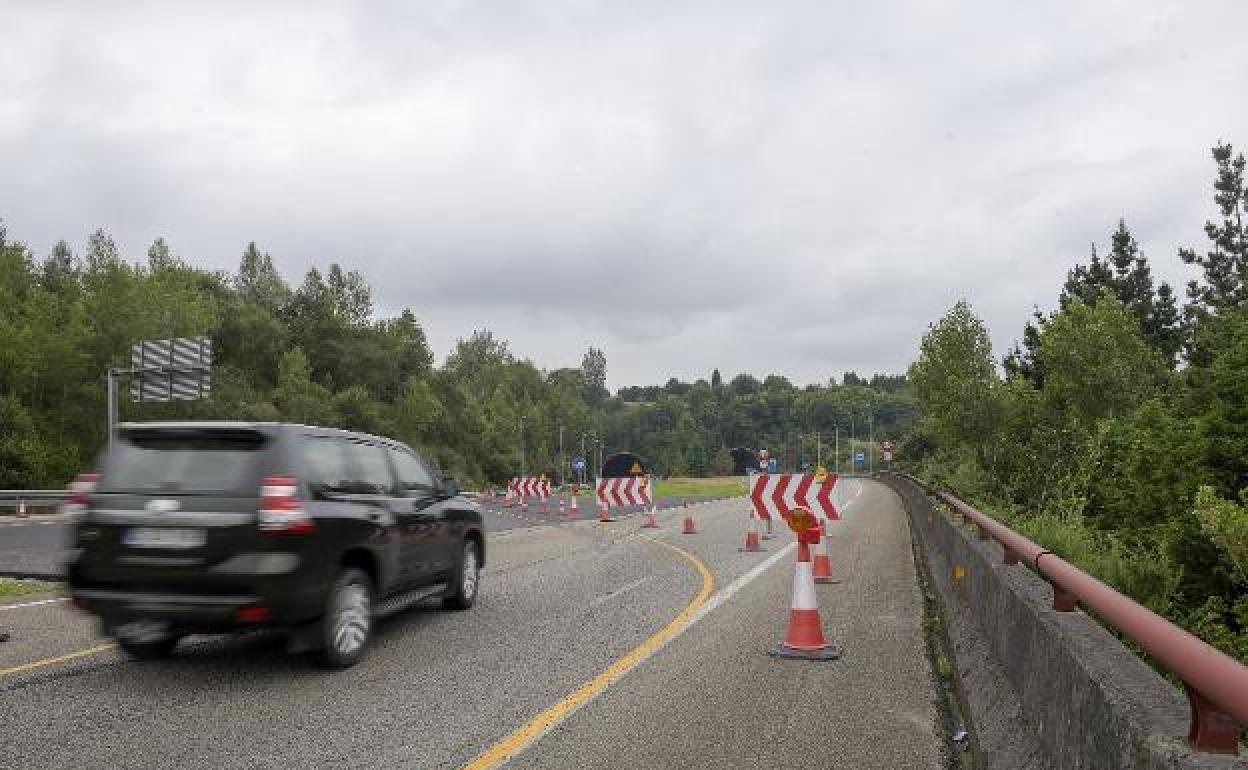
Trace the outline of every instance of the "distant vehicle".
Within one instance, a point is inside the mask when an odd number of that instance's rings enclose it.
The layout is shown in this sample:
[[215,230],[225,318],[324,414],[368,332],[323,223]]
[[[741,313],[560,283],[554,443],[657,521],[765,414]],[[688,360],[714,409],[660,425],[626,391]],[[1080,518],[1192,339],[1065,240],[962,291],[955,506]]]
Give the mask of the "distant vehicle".
[[461,496],[454,480],[438,478],[418,453],[396,441],[365,434],[290,424],[221,422],[168,422],[121,424],[114,448],[102,457],[98,477],[75,483],[69,506],[79,512],[67,573],[71,598],[77,606],[98,616],[106,633],[134,658],[153,659],[169,655],[183,636],[267,627],[287,630],[290,651],[317,651],[324,665],[341,668],[359,662],[371,640],[375,619],[436,596],[450,609],[469,609],[477,597],[487,546],[479,507]]

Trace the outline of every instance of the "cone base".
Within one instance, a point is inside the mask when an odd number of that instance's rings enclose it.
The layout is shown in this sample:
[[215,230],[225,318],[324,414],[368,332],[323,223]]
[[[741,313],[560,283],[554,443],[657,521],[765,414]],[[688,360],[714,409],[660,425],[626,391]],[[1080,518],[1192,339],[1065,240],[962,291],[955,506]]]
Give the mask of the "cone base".
[[839,584],[840,581],[831,577],[826,577],[823,576],[819,577],[814,577],[813,582],[817,584]]
[[656,521],[649,520],[642,523],[641,528],[660,528]]
[[768,650],[768,654],[773,657],[780,658],[819,661],[832,661],[840,658],[843,652],[838,646],[830,644],[820,649],[806,650],[788,647],[782,643]]
[[764,552],[768,550],[759,546],[755,547],[739,547],[737,552]]
[[601,517],[596,520],[601,523],[609,523],[619,521],[615,518],[611,517],[603,518]]

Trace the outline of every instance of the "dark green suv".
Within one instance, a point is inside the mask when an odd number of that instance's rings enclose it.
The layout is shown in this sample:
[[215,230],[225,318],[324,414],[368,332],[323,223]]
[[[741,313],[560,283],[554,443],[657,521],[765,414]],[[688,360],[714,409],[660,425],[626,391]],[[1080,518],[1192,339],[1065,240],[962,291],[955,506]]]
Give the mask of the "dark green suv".
[[67,574],[74,604],[100,617],[105,630],[132,656],[145,659],[168,655],[184,635],[270,627],[288,629],[292,651],[318,651],[325,664],[342,668],[356,663],[368,647],[375,618],[438,595],[449,609],[467,609],[475,602],[486,551],[481,511],[460,495],[454,481],[442,479],[417,453],[401,443],[371,435],[290,424],[216,422],[123,423],[96,473],[81,476],[66,507],[79,513]]

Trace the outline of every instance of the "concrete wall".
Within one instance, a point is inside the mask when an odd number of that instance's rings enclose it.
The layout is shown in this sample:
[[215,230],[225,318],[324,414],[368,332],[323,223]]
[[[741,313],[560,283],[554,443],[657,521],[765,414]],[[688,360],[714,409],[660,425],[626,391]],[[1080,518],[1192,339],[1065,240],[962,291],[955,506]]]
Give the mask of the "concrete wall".
[[1111,769],[1119,768],[1248,769],[1248,757],[1230,757],[1193,752],[1186,743],[1189,709],[1185,696],[1083,612],[1058,613],[1051,609],[1050,586],[1024,565],[1004,566],[999,544],[978,540],[973,529],[936,507],[919,486],[893,475],[880,478],[899,494],[910,516],[912,531],[921,548],[940,601],[955,654],[959,689],[971,716],[979,755],[985,767],[1012,769],[1030,767]]

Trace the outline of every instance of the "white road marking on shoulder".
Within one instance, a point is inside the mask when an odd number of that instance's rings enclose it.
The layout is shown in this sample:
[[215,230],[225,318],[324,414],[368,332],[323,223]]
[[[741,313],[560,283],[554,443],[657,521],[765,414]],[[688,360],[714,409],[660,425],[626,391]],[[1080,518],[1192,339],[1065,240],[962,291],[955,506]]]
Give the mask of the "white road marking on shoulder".
[[639,587],[652,579],[652,576],[646,576],[625,585],[590,602],[589,607],[594,608],[612,599]]
[[50,599],[11,605],[0,605],[0,611],[17,609],[37,606],[68,601],[67,597]]

